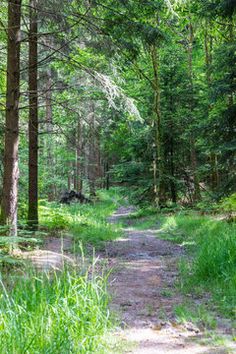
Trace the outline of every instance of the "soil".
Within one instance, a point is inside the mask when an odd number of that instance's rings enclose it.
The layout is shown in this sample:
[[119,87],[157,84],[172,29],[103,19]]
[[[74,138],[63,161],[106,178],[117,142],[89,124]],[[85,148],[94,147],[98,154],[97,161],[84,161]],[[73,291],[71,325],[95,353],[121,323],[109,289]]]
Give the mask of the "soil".
[[[111,310],[116,312],[121,320],[121,328],[116,335],[127,340],[127,349],[130,341],[135,344],[135,350],[124,349],[123,353],[146,354],[162,353],[195,354],[199,353],[210,354],[236,353],[236,347],[230,341],[228,345],[217,346],[213,344],[212,335],[222,335],[226,340],[233,338],[224,336],[231,330],[226,320],[227,325],[223,325],[214,333],[206,332],[205,328],[199,328],[192,323],[180,324],[176,319],[174,312],[174,306],[185,303],[186,299],[176,291],[176,281],[178,277],[177,263],[184,254],[184,249],[179,246],[157,238],[158,230],[139,230],[129,227],[124,229],[125,238],[107,243],[104,257],[108,262],[109,266],[113,269],[109,285],[112,298]],[[115,223],[129,216],[133,208],[120,207],[114,215],[108,221]],[[223,320],[218,322],[224,323]]]
[[40,249],[36,249],[32,251],[21,251],[17,250],[14,252],[15,256],[16,256],[22,259],[28,260],[37,270],[42,271],[50,271],[59,270],[63,268],[65,264],[74,266],[76,263],[75,257],[71,253],[70,251],[72,247],[72,238],[68,237],[61,238],[55,237],[49,236],[51,237],[46,238],[43,247]]

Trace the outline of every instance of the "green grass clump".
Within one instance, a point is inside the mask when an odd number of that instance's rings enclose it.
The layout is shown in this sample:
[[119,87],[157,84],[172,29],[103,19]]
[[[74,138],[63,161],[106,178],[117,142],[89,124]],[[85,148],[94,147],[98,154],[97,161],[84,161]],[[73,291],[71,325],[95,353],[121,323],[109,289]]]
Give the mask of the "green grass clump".
[[160,216],[158,213],[156,208],[152,207],[142,207],[144,208],[139,208],[130,214],[128,218],[124,222],[127,226],[132,227],[136,229],[139,229],[144,230],[152,228],[156,228],[159,226],[160,220]]
[[217,322],[213,315],[207,311],[205,307],[203,305],[197,306],[190,303],[188,304],[177,305],[174,309],[175,314],[178,322],[183,323],[191,322],[209,329],[215,329],[217,325]]
[[202,286],[211,292],[219,307],[224,313],[231,316],[235,316],[236,302],[236,224],[214,220],[208,217],[201,217],[194,214],[190,215],[181,215],[181,214],[165,218],[162,227],[162,236],[166,239],[172,240],[188,247],[192,255],[190,263],[181,267],[183,276],[187,289]]
[[60,274],[49,275],[45,274],[33,274],[22,277],[7,278],[7,281],[0,281],[1,294],[0,303],[0,351],[2,354],[13,353],[26,353],[30,354],[43,353],[102,353],[105,351],[103,337],[109,325],[108,298],[106,290],[106,279],[95,275],[92,270],[82,275],[75,272],[76,271],[65,271]]
[[62,230],[66,230],[70,232],[75,240],[75,245],[81,241],[88,242],[95,246],[100,246],[105,241],[116,239],[122,235],[120,225],[110,224],[107,219],[122,203],[122,199],[119,193],[118,189],[114,188],[109,191],[98,191],[98,200],[90,204],[85,204],[73,203],[70,205],[60,205],[56,203],[44,203],[40,208],[40,223],[48,227],[51,231]]
[[129,216],[130,219],[137,219],[145,217],[149,217],[155,215],[153,216],[157,216],[157,209],[154,207],[147,207],[145,208],[140,208],[138,209]]

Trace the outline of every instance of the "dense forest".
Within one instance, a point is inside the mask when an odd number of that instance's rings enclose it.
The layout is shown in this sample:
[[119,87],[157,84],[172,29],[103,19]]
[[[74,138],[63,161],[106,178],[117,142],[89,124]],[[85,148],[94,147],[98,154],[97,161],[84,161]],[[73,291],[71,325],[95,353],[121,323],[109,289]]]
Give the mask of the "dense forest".
[[203,196],[216,201],[231,194],[235,189],[235,32],[234,16],[235,6],[233,1],[181,1],[172,4],[168,1],[101,1],[61,1],[58,9],[58,1],[41,2],[36,0],[28,3],[19,1],[1,4],[1,173],[2,219],[16,223],[18,178],[19,182],[19,200],[22,206],[28,203],[28,220],[38,223],[37,198],[58,199],[61,192],[67,189],[84,190],[94,196],[97,188],[104,187],[109,188],[109,184],[126,185],[133,189],[137,202],[149,200],[156,203],[157,207],[164,207],[171,202],[189,204],[200,202]]
[[[236,4],[235,0],[11,0],[2,0],[0,6],[0,232],[0,263],[18,269],[13,249],[33,249],[40,238],[70,231],[77,235],[76,252],[80,252],[80,241],[97,246],[97,241],[115,239],[121,235],[121,230],[105,224],[108,216],[123,202],[135,205],[140,211],[133,219],[148,217],[149,224],[162,213],[194,212],[200,215],[205,213],[223,215],[225,225],[216,229],[220,240],[223,228],[233,237],[236,203],[236,104],[235,100],[236,86]],[[232,237],[232,243],[221,245],[225,250],[224,256],[213,256],[220,275],[235,282],[231,288],[236,290],[235,275],[231,274],[236,264],[235,241]],[[93,353],[98,346],[90,341],[93,335],[89,332],[89,343],[79,349],[68,347],[50,347],[49,353]],[[45,353],[42,345],[30,350],[31,343],[14,347],[5,339],[1,353]],[[230,293],[226,313],[232,312],[235,296]],[[195,226],[201,228],[203,224],[191,225],[189,231],[193,236]],[[230,264],[229,274],[222,271],[225,264]],[[216,265],[206,263],[206,269],[213,269]],[[83,274],[79,279],[89,286]],[[71,274],[70,284],[77,287]],[[176,223],[186,223],[177,216]],[[205,280],[213,274],[205,272]],[[72,289],[64,289],[67,297]],[[26,292],[30,290],[30,284],[26,283]],[[47,279],[48,292],[51,280]],[[218,242],[211,244],[213,250]],[[212,228],[207,226],[205,234]]]

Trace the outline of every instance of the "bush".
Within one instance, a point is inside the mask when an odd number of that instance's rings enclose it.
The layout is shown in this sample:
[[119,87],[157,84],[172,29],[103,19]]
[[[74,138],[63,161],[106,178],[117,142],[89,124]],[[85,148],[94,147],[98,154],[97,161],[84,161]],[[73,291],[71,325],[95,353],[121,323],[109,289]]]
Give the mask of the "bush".
[[221,205],[222,209],[228,213],[229,213],[230,218],[235,221],[235,215],[232,214],[236,212],[236,192],[229,197],[226,198],[221,201]]

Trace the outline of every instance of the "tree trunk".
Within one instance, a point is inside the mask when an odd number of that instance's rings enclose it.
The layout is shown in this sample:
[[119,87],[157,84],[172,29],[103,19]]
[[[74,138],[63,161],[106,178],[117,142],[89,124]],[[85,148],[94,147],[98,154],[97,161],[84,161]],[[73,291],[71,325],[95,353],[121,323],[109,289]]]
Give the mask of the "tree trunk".
[[[232,46],[235,43],[234,28],[235,27],[234,22],[234,18],[232,15],[229,20],[229,26],[228,24],[229,34],[229,42]],[[233,89],[229,95],[228,105],[230,109],[234,104],[234,95],[235,91],[234,93]],[[233,79],[232,77],[231,85],[234,86],[235,75]]]
[[[53,116],[52,109],[52,89],[51,91],[52,85],[52,73],[51,69],[48,69],[46,73],[46,92],[45,96],[46,110],[46,127],[47,131],[46,148],[46,155],[48,166],[50,166],[49,173],[50,180],[53,176],[55,171],[54,170],[55,167],[53,158],[52,149],[52,145],[51,141],[50,134],[52,127]],[[49,201],[53,201],[56,197],[55,192],[55,187],[54,183],[50,183],[49,185],[48,198]]]
[[154,77],[153,83],[154,95],[154,102],[153,111],[154,117],[153,121],[154,135],[154,140],[153,149],[154,147],[153,156],[153,172],[154,192],[155,202],[158,208],[165,203],[165,194],[163,182],[163,156],[162,145],[161,124],[161,120],[160,97],[160,92],[159,67],[159,57],[156,46],[152,45],[151,48],[151,55]]
[[95,136],[95,159],[96,167],[95,165],[96,171],[96,176],[97,184],[98,188],[102,188],[102,174],[103,176],[102,169],[101,156],[100,139],[100,129],[97,129]]
[[28,221],[29,225],[33,226],[38,224],[38,98],[37,75],[38,71],[37,64],[38,59],[37,36],[38,29],[37,18],[37,12],[36,8],[37,4],[37,0],[30,0],[30,20],[29,43],[29,190]]
[[[206,78],[208,89],[208,99],[210,102],[210,90],[212,82],[211,68],[212,66],[212,37],[209,35],[208,30],[208,25],[206,22],[206,26],[204,36],[205,59],[206,69]],[[217,189],[219,184],[219,174],[218,169],[217,156],[216,154],[213,150],[210,154],[211,172],[211,187],[213,191]],[[211,109],[211,104],[208,104],[208,117]]]
[[3,224],[7,224],[10,226],[10,230],[9,234],[13,236],[17,236],[17,213],[18,191],[18,178],[19,174],[18,163],[19,127],[19,108],[20,86],[20,45],[21,35],[20,31],[21,13],[21,0],[13,0],[8,2],[8,29],[7,60],[7,80],[6,103],[5,139],[4,162],[3,191],[1,210],[1,220]]
[[[193,129],[190,134],[190,160],[193,177],[194,188],[193,199],[194,202],[198,201],[201,197],[200,193],[199,178],[197,168],[197,160],[195,136]],[[194,35],[192,23],[190,21],[189,26],[189,43],[188,47],[189,61],[189,70],[190,90],[191,94],[190,101],[190,112],[191,120],[193,120],[194,114],[194,101],[193,103],[194,95],[193,74],[193,47]]]
[[69,192],[71,189],[71,185],[72,183],[71,178],[70,163],[67,165],[69,165],[69,169],[67,179],[67,186]]
[[89,149],[88,170],[88,174],[90,195],[95,197],[96,193],[96,189],[95,185],[96,179],[96,163],[95,142],[95,113],[94,102],[91,102],[89,116]]
[[76,189],[79,191],[77,192],[82,192],[82,127],[81,120],[82,119],[78,118],[77,130],[76,143],[76,176],[77,182]]
[[106,190],[109,190],[110,188],[110,182],[109,167],[109,163],[107,160],[104,167],[105,173],[105,186]]
[[211,167],[211,183],[212,189],[213,191],[217,190],[217,189],[219,185],[219,179],[218,162],[217,155],[215,153],[211,153],[210,157]]
[[206,73],[206,77],[208,88],[208,92],[210,89],[212,80],[211,75],[212,56],[212,37],[209,35],[208,30],[207,23],[204,35],[204,41],[205,55]]
[[176,203],[177,201],[176,185],[175,182],[175,172],[174,155],[174,145],[173,132],[173,128],[171,124],[171,131],[170,148],[170,161],[171,179],[170,185],[171,193],[171,198],[173,203]]

